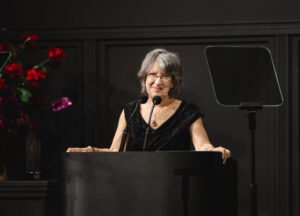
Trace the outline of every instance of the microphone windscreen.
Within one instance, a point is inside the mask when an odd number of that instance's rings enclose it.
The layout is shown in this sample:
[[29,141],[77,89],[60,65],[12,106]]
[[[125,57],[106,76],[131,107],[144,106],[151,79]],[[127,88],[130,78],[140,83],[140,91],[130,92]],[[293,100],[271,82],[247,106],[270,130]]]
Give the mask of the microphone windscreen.
[[146,95],[141,95],[139,98],[139,100],[141,104],[145,104],[148,100],[148,96]]
[[153,104],[157,105],[161,103],[162,99],[160,96],[154,96],[153,99]]

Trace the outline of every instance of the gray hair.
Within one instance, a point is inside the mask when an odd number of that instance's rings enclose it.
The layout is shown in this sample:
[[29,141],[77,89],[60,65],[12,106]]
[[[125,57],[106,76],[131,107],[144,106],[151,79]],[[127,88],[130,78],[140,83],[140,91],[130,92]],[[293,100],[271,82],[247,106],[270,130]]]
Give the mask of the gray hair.
[[137,74],[141,84],[141,93],[143,94],[147,94],[145,83],[146,78],[148,73],[150,69],[157,60],[159,64],[161,69],[163,70],[166,75],[170,76],[172,80],[173,88],[170,90],[169,95],[174,95],[177,93],[180,86],[182,82],[183,76],[183,72],[180,58],[179,57],[176,53],[170,52],[164,49],[155,49],[147,53],[147,54],[143,61],[140,69],[138,73]]

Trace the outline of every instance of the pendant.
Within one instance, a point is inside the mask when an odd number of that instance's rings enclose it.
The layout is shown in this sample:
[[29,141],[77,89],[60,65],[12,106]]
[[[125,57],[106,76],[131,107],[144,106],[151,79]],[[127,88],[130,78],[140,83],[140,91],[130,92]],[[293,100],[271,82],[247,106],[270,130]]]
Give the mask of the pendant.
[[157,122],[154,120],[153,119],[152,124],[153,126],[157,126]]

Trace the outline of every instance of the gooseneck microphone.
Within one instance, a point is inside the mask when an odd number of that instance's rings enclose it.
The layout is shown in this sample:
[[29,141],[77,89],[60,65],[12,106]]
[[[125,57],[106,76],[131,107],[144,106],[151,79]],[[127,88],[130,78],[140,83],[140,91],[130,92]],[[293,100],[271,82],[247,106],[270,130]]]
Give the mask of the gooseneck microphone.
[[122,137],[120,146],[119,151],[120,153],[120,151],[124,151],[124,148],[128,132],[128,124],[129,122],[132,118],[140,104],[143,104],[147,102],[148,98],[149,97],[145,95],[141,95],[137,100],[136,105],[134,110],[131,114],[126,125],[126,128],[124,129]]
[[152,101],[153,103],[150,113],[148,122],[147,127],[145,134],[143,148],[143,150],[145,150],[147,145],[148,135],[149,132],[151,119],[152,115],[155,105],[159,105],[161,103],[162,99],[160,96],[154,96]]

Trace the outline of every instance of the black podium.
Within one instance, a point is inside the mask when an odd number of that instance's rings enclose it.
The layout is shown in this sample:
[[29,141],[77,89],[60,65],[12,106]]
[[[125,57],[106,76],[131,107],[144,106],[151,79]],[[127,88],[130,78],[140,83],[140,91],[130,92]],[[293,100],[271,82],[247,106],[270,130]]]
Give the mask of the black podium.
[[102,153],[65,153],[63,156],[64,165],[63,170],[63,190],[64,194],[63,199],[63,215],[68,216],[88,216],[92,215],[111,216],[183,216],[187,215],[194,216],[217,216],[224,215],[237,216],[237,164],[235,160],[231,159],[223,166],[220,153],[212,152],[117,152],[107,153]]

